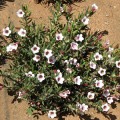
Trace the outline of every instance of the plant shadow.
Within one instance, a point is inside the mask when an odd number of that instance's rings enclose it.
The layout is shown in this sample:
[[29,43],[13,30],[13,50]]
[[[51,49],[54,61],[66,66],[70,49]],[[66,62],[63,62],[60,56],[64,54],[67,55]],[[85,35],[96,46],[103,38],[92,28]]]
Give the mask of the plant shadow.
[[0,11],[6,7],[7,6],[6,1],[10,2],[14,2],[16,0],[0,0]]

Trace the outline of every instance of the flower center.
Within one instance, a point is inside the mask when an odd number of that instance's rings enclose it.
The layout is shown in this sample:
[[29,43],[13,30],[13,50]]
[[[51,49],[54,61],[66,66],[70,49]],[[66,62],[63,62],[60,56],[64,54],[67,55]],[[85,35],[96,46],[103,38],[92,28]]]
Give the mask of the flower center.
[[104,106],[103,109],[106,109],[107,107],[108,106]]
[[97,85],[98,86],[101,84],[98,82]]
[[60,77],[58,77],[58,81],[60,81]]
[[120,66],[120,62],[118,62],[118,66]]
[[89,95],[89,98],[92,98],[92,95]]
[[57,36],[58,41],[60,38],[60,36]]
[[100,58],[98,57],[100,56],[96,55],[96,59]]
[[39,75],[39,78],[43,78],[43,76],[41,75]]
[[7,30],[5,30],[5,33],[9,33],[9,31]]
[[101,70],[102,75],[104,72],[104,70]]
[[55,114],[53,113],[55,112],[50,112],[51,115]]
[[25,34],[24,30],[23,32],[22,30],[22,34]]
[[49,53],[49,51],[47,51],[46,54],[47,56]]
[[33,50],[36,51],[37,49],[37,47],[34,47]]
[[36,56],[36,59],[40,59],[40,56]]
[[22,14],[22,10],[21,12],[18,13],[21,14]]

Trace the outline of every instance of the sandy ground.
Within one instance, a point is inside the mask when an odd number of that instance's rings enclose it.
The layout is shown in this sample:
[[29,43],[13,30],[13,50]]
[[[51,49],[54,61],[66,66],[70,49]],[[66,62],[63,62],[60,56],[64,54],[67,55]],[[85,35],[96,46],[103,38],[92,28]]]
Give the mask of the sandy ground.
[[[113,44],[120,44],[120,18],[120,0],[86,0],[86,2],[80,3],[74,3],[74,5],[72,5],[73,9],[74,16],[77,16],[79,12],[80,12],[86,9],[89,5],[90,8],[92,4],[95,3],[99,6],[99,10],[96,12],[94,16],[90,18],[90,23],[89,27],[90,27],[92,31],[101,30],[101,31],[105,30],[108,31],[108,35],[104,37],[104,40],[110,40],[110,43]],[[48,5],[34,4],[32,0],[15,0],[14,2],[10,2],[10,0],[7,0],[4,4],[4,6],[0,5],[0,29],[1,31],[3,27],[6,27],[8,22],[10,21],[14,22],[14,23],[16,27],[20,27],[19,20],[20,20],[16,15],[16,11],[20,8],[22,4],[27,4],[32,12],[32,18],[38,23],[42,23],[46,25],[50,25],[49,24],[48,16],[51,16],[51,13],[49,11],[50,7],[46,6]],[[0,90],[0,120],[36,120],[36,118],[33,118],[32,116],[28,116],[26,113],[27,105],[26,101],[19,104],[17,102],[13,104],[11,104],[11,102],[13,98],[7,95],[6,91],[4,88],[1,92]],[[89,116],[82,116],[83,120],[120,120],[120,111],[119,113],[120,107],[120,103],[117,104],[112,107],[114,108],[110,110],[108,115],[105,117],[104,115],[100,114],[93,110],[92,109],[87,112],[93,115],[91,119]],[[63,117],[63,119],[61,118],[58,120],[80,120],[79,116],[74,116],[76,117],[70,116],[66,117]],[[40,116],[39,120],[49,120],[47,116],[43,115],[45,116]],[[0,84],[2,81],[2,79],[0,79]]]

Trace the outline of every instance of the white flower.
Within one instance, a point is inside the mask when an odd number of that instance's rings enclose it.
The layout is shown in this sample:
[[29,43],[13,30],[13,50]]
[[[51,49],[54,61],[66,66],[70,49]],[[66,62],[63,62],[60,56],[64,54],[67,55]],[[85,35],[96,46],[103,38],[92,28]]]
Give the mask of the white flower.
[[96,69],[96,64],[94,62],[90,61],[90,68],[95,69]]
[[62,33],[57,33],[56,36],[56,40],[58,41],[63,40],[64,37],[63,37]]
[[109,50],[108,50],[110,53],[113,52],[114,48],[110,47],[109,46]]
[[28,77],[32,77],[31,78],[36,76],[30,71],[27,73],[24,74]]
[[84,18],[80,21],[82,21],[84,25],[88,25],[89,21],[89,17],[88,19],[85,15]]
[[62,84],[63,84],[64,80],[64,79],[60,73],[55,79],[56,79],[57,83]]
[[108,54],[108,58],[111,58],[111,54]]
[[70,58],[69,61],[70,64],[76,65],[77,63],[77,59],[75,58]]
[[31,50],[33,53],[34,54],[38,53],[40,49],[41,48],[36,45],[34,45],[31,49]]
[[60,12],[64,12],[64,11],[63,7],[60,7]]
[[38,82],[43,82],[41,81],[45,80],[44,73],[39,73],[38,75],[37,73],[37,79],[40,81]]
[[57,61],[56,60],[54,56],[52,56],[48,58],[48,63],[53,64]]
[[58,75],[62,77],[62,74],[58,68],[55,73],[55,75]]
[[19,9],[16,13],[18,17],[23,17],[25,13],[24,13],[22,9]]
[[113,97],[107,97],[107,102],[110,104],[114,102],[113,99]]
[[9,27],[5,27],[7,28],[3,28],[3,35],[8,36],[11,34],[11,29],[10,31]]
[[71,49],[74,50],[78,50],[78,44],[76,42],[72,42],[71,45]]
[[68,73],[72,73],[72,69],[70,68],[66,68],[66,70]]
[[100,75],[101,76],[105,75],[106,73],[106,69],[100,68],[98,72]]
[[107,103],[103,105],[102,106],[102,110],[106,112],[107,112],[110,108]]
[[56,115],[56,110],[49,110],[48,115],[48,117],[53,119],[54,118],[58,115]]
[[93,12],[96,12],[94,11],[98,10],[98,6],[95,4],[93,4],[92,7]]
[[64,63],[64,64],[68,65],[69,64],[69,60],[65,60]]
[[22,36],[20,37],[25,37],[26,35],[26,30],[25,30],[21,28],[18,32],[18,35]]
[[21,99],[23,95],[23,94],[20,90],[18,93],[18,99]]
[[79,77],[81,76],[78,76],[72,80],[76,83],[74,84],[80,85],[82,81],[83,80]]
[[116,67],[120,69],[120,60],[115,62],[116,63]]
[[95,94],[91,92],[88,92],[88,96],[87,94],[88,99],[92,100],[93,98],[94,100]]
[[95,61],[99,60],[103,60],[103,56],[97,52],[97,53],[94,54]]
[[78,41],[82,42],[84,39],[82,34],[78,34],[75,38],[76,41]]
[[70,92],[71,91],[67,90],[63,92],[58,93],[60,94],[58,95],[63,98],[67,98],[70,93]]
[[14,51],[12,50],[17,50],[18,44],[19,43],[13,43],[9,44],[6,48],[6,51],[9,52]]
[[95,82],[95,86],[99,88],[102,88],[104,85],[103,80],[96,80]]
[[88,105],[87,105],[83,103],[84,104],[79,104],[79,107],[80,111],[84,112],[88,110]]
[[44,52],[44,56],[47,58],[51,57],[53,54],[52,55],[52,50],[45,49]]
[[33,60],[37,62],[40,61],[40,56],[39,55],[35,55],[33,58]]
[[103,96],[106,97],[110,96],[110,93],[108,89],[107,89],[103,91]]

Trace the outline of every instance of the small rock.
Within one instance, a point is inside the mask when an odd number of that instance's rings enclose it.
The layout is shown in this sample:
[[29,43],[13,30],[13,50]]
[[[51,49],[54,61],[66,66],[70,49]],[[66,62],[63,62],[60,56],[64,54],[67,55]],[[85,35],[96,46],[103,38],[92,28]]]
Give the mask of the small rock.
[[116,8],[116,6],[113,6],[113,8]]
[[109,17],[108,13],[106,16],[107,17]]

